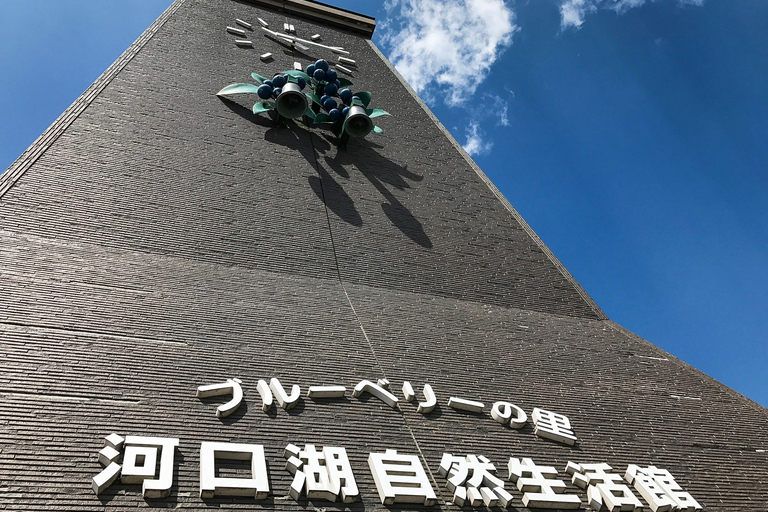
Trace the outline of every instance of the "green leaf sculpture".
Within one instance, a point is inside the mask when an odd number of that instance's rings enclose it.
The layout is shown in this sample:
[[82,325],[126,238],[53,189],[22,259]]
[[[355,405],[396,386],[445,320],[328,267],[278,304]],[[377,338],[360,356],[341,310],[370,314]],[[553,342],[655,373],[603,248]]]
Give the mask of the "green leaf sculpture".
[[310,93],[305,93],[306,96],[310,98],[313,102],[314,103],[320,106],[322,106],[320,100],[320,99],[316,94]]
[[282,73],[289,76],[296,78],[300,77],[305,79],[308,83],[312,80],[309,75],[301,71],[295,70],[290,70],[286,71],[283,71]]
[[366,113],[370,118],[374,118],[385,115],[392,115],[387,112],[381,109],[366,109]]
[[253,77],[259,84],[263,84],[267,79],[267,78],[257,74],[258,73],[251,73],[252,79]]
[[236,84],[231,84],[227,86],[220,90],[217,94],[219,96],[227,94],[252,93],[257,93],[258,86],[248,83],[238,83]]
[[372,96],[370,92],[366,91],[359,91],[361,92],[354,93],[354,97],[355,97],[359,98],[362,102],[363,105],[367,108],[370,103],[371,99]]
[[275,109],[277,105],[272,101],[262,101],[254,104],[253,109],[253,114],[257,114]]

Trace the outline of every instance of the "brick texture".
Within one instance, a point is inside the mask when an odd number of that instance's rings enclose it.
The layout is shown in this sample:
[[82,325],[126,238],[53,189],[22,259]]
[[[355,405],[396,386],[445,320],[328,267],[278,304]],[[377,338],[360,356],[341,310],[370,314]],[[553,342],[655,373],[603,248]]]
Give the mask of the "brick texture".
[[[366,460],[369,453],[392,449],[421,456],[440,500],[432,510],[455,509],[438,469],[442,453],[487,455],[505,480],[508,457],[528,457],[564,472],[566,462],[607,462],[622,474],[628,464],[665,467],[709,511],[768,510],[768,411],[610,321],[404,85],[367,39],[284,13],[233,0],[178,0],[0,179],[0,358],[0,510],[234,509],[383,511]],[[353,89],[373,92],[373,105],[394,114],[376,120],[386,133],[353,141],[341,151],[329,130],[291,122],[284,128],[249,110],[254,98],[219,99],[214,93],[229,83],[247,81],[252,71],[268,75],[325,55],[302,55],[254,32],[254,49],[238,48],[225,28],[239,18],[255,22],[259,16],[278,28],[288,21],[304,36],[320,32],[325,43],[345,46],[356,61]],[[116,483],[97,498],[90,487],[104,437],[110,433],[180,437],[171,497],[144,501],[139,486]],[[243,498],[199,499],[199,445],[202,440],[264,444],[272,491],[264,502]],[[342,446],[348,450],[362,498],[350,506],[288,497],[292,475],[284,469],[283,449],[288,443]],[[530,413],[537,406],[569,416],[579,441],[573,448],[536,437],[530,420],[521,431],[503,427],[489,417],[491,403],[507,399]],[[396,411],[372,397],[352,398],[350,389],[362,379],[389,378],[398,397],[403,380],[434,386],[439,407],[426,417],[404,402]],[[285,385],[347,385],[345,400],[302,400],[294,410],[261,411],[256,382],[278,376]],[[197,400],[194,389],[232,377],[244,380],[245,405],[222,422],[213,415],[218,399]],[[447,407],[450,395],[486,403],[484,414],[461,413]],[[524,510],[520,492],[508,481],[513,510]],[[257,55],[270,51],[275,61],[263,64]],[[586,501],[586,494],[569,483],[568,490]]]

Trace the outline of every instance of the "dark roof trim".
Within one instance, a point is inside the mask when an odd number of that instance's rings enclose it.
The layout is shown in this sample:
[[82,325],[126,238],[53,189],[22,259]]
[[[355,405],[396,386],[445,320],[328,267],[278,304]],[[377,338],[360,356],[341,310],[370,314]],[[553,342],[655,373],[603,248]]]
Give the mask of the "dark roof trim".
[[376,26],[375,18],[310,0],[245,0],[246,2],[275,9],[332,25],[363,35],[369,39],[371,38]]

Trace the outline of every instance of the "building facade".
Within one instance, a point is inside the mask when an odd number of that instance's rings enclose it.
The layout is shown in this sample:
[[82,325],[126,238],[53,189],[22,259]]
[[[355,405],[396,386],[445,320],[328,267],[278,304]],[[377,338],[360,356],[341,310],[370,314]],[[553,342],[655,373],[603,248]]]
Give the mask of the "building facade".
[[[375,25],[371,18],[305,0],[177,0],[0,178],[0,354],[6,365],[0,381],[0,507],[9,510],[123,510],[141,508],[304,510],[449,510],[458,508],[585,509],[601,500],[619,510],[651,509],[768,510],[768,411],[610,321],[369,41]],[[251,82],[313,63],[324,58],[354,92],[370,91],[370,105],[392,114],[372,119],[384,132],[341,141],[330,125],[303,118],[275,120],[274,111],[253,113],[258,94],[216,94],[229,84]]]

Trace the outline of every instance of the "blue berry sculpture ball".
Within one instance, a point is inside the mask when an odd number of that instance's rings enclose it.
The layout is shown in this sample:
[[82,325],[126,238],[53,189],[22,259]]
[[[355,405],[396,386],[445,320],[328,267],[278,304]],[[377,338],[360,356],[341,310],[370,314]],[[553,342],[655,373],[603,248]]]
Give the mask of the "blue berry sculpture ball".
[[333,83],[329,83],[325,85],[324,91],[326,95],[331,96],[335,96],[338,90],[338,88],[335,83],[334,85]]
[[341,118],[342,115],[340,110],[336,108],[332,108],[328,113],[328,115],[331,121],[335,121]]
[[325,79],[325,71],[321,69],[316,68],[314,71],[313,76],[316,80],[320,81],[324,81]]
[[270,87],[274,87],[274,86],[271,80],[266,80],[262,83],[265,85],[269,85]]
[[329,70],[329,66],[326,60],[322,59],[320,59],[315,62],[315,69],[321,69],[325,72]]
[[313,64],[311,64],[306,67],[306,74],[310,76],[312,76],[316,68],[317,67]]
[[272,80],[273,86],[281,88],[287,83],[287,78],[283,75],[275,75]]
[[273,89],[273,97],[276,98],[279,96],[282,90],[280,87],[277,87]]
[[350,107],[345,107],[342,111],[342,116],[345,117],[346,117],[350,109]]
[[297,85],[301,88],[299,89],[304,89],[306,85],[306,80],[302,77],[298,77],[297,80]]
[[330,69],[326,71],[326,79],[330,82],[334,82],[337,80],[338,76],[336,71],[332,69]]
[[344,103],[348,104],[352,101],[353,94],[351,90],[347,88],[346,88],[339,91],[339,96]]
[[324,95],[320,98],[320,102],[323,106],[325,102],[330,97],[326,95]]
[[330,112],[331,110],[336,109],[337,105],[336,101],[332,98],[327,98],[323,103],[323,108],[324,106],[325,110]]
[[257,90],[257,95],[262,99],[268,99],[272,97],[273,89],[270,85],[264,84],[260,86],[259,86]]

